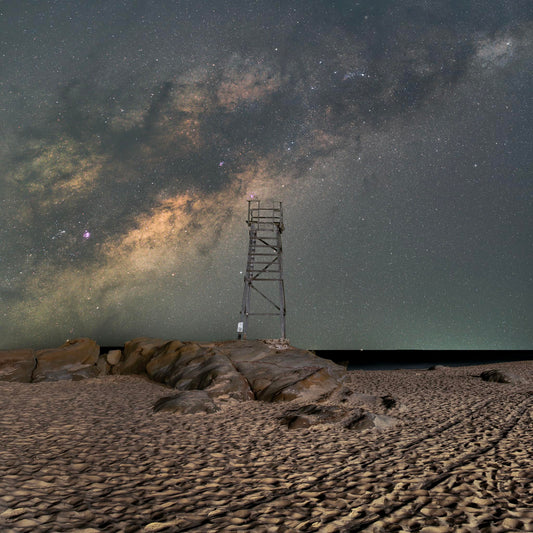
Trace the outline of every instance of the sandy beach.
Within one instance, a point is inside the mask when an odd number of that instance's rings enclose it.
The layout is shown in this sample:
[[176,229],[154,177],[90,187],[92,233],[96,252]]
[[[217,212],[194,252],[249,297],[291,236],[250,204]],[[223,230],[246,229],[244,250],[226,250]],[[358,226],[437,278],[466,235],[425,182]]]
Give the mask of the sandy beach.
[[[220,411],[210,414],[179,415],[167,412],[153,413],[152,406],[159,398],[173,393],[169,388],[137,376],[108,376],[80,381],[31,383],[0,382],[0,531],[62,531],[109,532],[160,531],[191,532],[230,531],[278,532],[303,531],[422,531],[426,532],[533,531],[532,457],[533,443],[533,361],[431,370],[349,371],[346,386],[361,394],[391,395],[398,401],[395,407],[369,406],[369,410],[399,419],[399,424],[386,430],[370,429],[358,432],[334,423],[290,430],[278,421],[295,403],[240,402],[229,398],[215,399]],[[481,381],[478,375],[489,367],[513,373],[520,383],[508,384]]]

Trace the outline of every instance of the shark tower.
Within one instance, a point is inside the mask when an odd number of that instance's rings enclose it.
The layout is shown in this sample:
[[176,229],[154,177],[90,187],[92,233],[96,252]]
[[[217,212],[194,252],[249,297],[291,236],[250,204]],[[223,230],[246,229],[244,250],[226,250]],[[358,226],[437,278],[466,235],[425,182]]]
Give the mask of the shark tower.
[[[248,253],[240,318],[237,329],[238,339],[246,339],[248,331],[250,317],[278,317],[281,333],[280,338],[285,341],[286,337],[285,317],[286,313],[282,255],[282,241],[281,236],[284,230],[282,203],[278,202],[261,203],[258,198],[248,199],[248,210],[247,223],[249,230],[249,238]],[[254,298],[254,306],[252,311],[252,294]]]

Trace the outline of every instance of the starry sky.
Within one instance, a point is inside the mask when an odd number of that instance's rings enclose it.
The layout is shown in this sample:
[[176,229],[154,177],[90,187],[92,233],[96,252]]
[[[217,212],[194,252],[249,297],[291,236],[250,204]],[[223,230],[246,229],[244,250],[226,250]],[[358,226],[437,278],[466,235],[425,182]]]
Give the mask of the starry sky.
[[[234,339],[240,310],[247,250],[246,202],[250,196],[283,201],[286,229],[283,235],[288,337],[294,346],[318,349],[533,349],[533,83],[533,7],[530,0],[366,0],[232,1],[6,0],[0,4],[0,348],[55,346],[67,339],[88,335],[103,345],[117,345],[141,335],[188,340]],[[250,337],[279,337],[279,326],[257,320],[250,323]]]

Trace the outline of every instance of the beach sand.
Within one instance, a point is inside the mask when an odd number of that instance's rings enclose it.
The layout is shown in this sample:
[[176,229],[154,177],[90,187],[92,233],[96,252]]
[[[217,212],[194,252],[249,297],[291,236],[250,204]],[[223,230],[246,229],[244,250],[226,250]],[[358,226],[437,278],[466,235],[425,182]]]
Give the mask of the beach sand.
[[[433,370],[349,371],[348,386],[358,393],[395,396],[399,403],[391,409],[368,407],[373,412],[396,417],[401,423],[387,430],[348,431],[337,423],[290,430],[277,419],[295,403],[273,404],[218,399],[219,413],[182,415],[151,411],[155,400],[173,393],[170,389],[137,376],[111,376],[83,381],[27,384],[0,382],[0,531],[192,531],[196,532],[227,531],[279,532],[292,531],[427,531],[533,531],[532,454],[533,361]],[[477,376],[489,367],[509,371],[523,380],[520,384],[488,383]]]

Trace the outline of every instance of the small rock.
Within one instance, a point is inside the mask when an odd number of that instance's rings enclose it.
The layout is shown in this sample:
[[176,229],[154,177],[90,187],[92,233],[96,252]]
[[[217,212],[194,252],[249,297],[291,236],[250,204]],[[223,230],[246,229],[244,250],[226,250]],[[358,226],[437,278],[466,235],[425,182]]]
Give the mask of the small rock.
[[386,409],[390,409],[397,406],[398,402],[398,400],[388,393],[387,395],[381,397],[381,400],[383,405]]
[[329,423],[337,421],[343,418],[346,414],[347,410],[341,407],[324,405],[309,404],[293,409],[289,410],[280,418],[280,422],[285,425],[290,429],[294,429],[307,427],[318,424]]
[[397,424],[398,420],[385,415],[379,415],[372,413],[366,413],[356,412],[344,422],[344,428],[360,431],[366,429],[371,429],[375,428],[380,429],[385,429],[393,426]]
[[183,391],[175,395],[168,397],[164,397],[157,400],[153,407],[154,412],[166,411],[183,414],[201,413],[199,412],[212,413],[219,410],[207,392],[199,390],[193,390],[191,391]]
[[99,377],[100,376],[108,375],[110,372],[111,367],[104,356],[100,356],[96,365]]
[[480,374],[481,379],[488,382],[507,383],[512,383],[516,380],[512,376],[507,373],[494,369],[489,370],[485,371]]
[[118,350],[113,350],[109,351],[106,357],[107,361],[108,364],[112,366],[118,364],[122,356],[122,354],[121,350],[116,349]]

